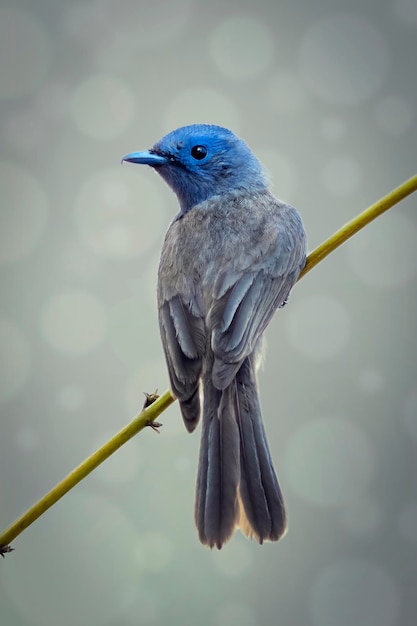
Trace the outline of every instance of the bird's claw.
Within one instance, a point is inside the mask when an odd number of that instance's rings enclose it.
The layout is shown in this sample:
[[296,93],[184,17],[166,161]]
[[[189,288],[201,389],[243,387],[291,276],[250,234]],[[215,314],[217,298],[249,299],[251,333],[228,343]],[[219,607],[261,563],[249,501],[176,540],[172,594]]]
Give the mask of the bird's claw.
[[159,428],[163,426],[163,424],[152,420],[149,420],[146,425],[150,427],[156,432],[159,434],[160,434],[160,432]]
[[144,392],[145,397],[145,401],[143,407],[143,409],[145,409],[153,403],[160,397],[157,392],[158,391],[156,388],[155,392],[151,393]]
[[0,545],[0,555],[4,558],[5,558],[5,554],[11,552],[15,549],[8,545]]

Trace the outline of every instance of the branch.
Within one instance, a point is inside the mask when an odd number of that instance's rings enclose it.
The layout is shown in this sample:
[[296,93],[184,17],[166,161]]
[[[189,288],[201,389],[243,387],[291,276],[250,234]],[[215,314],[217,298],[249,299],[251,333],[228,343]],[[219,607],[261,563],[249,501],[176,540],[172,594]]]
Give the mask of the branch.
[[5,531],[0,536],[0,555],[3,556],[12,549],[7,545],[20,534],[46,511],[89,474],[136,434],[147,426],[151,425],[158,416],[176,400],[168,390],[154,402],[144,409],[126,426],[94,453],[80,464],[50,491],[37,502]]
[[299,280],[325,258],[359,231],[372,221],[417,190],[417,175],[414,175],[406,181],[379,200],[343,226],[324,242],[311,252],[308,256],[306,264],[298,279]]
[[[117,450],[135,435],[149,425],[167,408],[176,400],[168,390],[154,402],[143,410],[124,428],[98,450],[85,460],[7,529],[0,536],[0,555],[3,556],[12,549],[8,544],[13,540],[76,485]],[[373,220],[417,190],[417,175],[415,175],[364,211],[345,225],[308,255],[306,265],[300,275],[299,279],[303,277],[327,256]]]

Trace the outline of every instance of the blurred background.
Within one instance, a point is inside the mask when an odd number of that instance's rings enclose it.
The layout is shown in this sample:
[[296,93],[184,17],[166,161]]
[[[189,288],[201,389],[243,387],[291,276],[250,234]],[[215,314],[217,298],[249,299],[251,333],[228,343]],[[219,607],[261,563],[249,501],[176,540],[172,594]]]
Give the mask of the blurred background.
[[[301,210],[312,249],[349,219],[417,171],[417,5],[415,0],[266,1],[136,0],[53,1],[3,0],[0,9],[0,365],[0,529],[4,529],[67,473],[132,418],[143,406],[143,391],[167,390],[167,378],[158,334],[155,295],[157,263],[164,232],[177,210],[176,197],[150,169],[119,164],[124,153],[148,148],[170,129],[194,122],[214,122],[232,129],[246,140],[269,170],[275,194]],[[140,625],[261,626],[412,626],[417,612],[417,303],[417,194],[391,210],[317,267],[294,289],[289,306],[277,314],[267,333],[268,349],[260,380],[266,429],[289,509],[290,531],[280,543],[260,546],[238,534],[220,553],[200,546],[193,524],[193,503],[199,435],[187,436],[175,404],[163,416],[160,436],[149,429],[133,439],[12,543],[16,551],[0,563],[0,623],[5,626],[127,626]]]

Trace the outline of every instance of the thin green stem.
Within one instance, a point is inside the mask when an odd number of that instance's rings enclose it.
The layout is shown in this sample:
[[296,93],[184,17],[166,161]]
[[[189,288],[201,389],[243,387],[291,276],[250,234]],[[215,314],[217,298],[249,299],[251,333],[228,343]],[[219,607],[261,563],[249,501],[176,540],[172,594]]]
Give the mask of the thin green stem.
[[[13,540],[69,491],[131,438],[155,420],[175,399],[168,390],[152,404],[141,412],[138,416],[98,450],[84,461],[0,535],[0,554],[2,555],[11,550],[8,544]],[[309,254],[305,267],[299,278],[303,277],[327,256],[374,219],[417,190],[417,175],[415,175],[346,224],[328,239]]]
[[299,280],[325,258],[365,226],[411,194],[417,190],[417,175],[414,175],[406,181],[379,200],[343,226],[324,242],[311,252],[308,256],[306,264],[299,277]]
[[6,546],[69,491],[136,434],[154,421],[175,399],[168,390],[148,407],[139,414],[126,426],[95,452],[72,471],[59,483],[36,503],[23,515],[18,519],[5,531],[0,536],[0,555],[2,546]]

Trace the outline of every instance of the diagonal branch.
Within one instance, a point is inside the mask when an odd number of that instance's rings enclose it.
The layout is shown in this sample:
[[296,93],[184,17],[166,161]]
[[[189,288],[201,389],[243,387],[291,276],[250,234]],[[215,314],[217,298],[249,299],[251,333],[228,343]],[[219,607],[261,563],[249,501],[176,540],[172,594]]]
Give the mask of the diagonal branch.
[[406,181],[373,204],[343,226],[308,255],[306,265],[300,275],[299,280],[319,263],[356,233],[362,229],[372,221],[417,190],[417,175],[414,175]]
[[[152,422],[167,408],[176,400],[168,390],[153,403],[146,408],[125,427],[98,450],[84,461],[0,535],[0,555],[3,556],[12,550],[8,544],[13,540],[45,512],[125,443]],[[364,211],[341,228],[328,239],[309,254],[306,265],[299,278],[301,278],[327,256],[373,220],[417,190],[417,175],[415,175]]]

